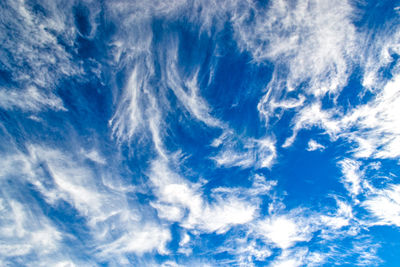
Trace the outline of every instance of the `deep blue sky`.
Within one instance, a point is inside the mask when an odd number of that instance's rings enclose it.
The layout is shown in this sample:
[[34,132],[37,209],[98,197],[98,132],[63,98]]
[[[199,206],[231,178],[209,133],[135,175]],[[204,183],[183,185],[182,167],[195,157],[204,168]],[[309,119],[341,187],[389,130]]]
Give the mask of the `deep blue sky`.
[[400,75],[400,1],[309,0],[305,1],[205,0],[146,1],[124,0],[102,1],[5,1],[0,4],[0,266],[303,266],[398,266],[400,246]]

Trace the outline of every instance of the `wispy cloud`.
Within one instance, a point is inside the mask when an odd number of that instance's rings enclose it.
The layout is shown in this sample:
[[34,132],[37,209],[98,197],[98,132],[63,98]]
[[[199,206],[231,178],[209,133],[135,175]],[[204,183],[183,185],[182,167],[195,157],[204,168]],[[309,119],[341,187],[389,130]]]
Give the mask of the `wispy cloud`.
[[293,142],[298,132],[302,129],[309,129],[315,125],[325,130],[332,140],[340,138],[356,143],[357,147],[353,150],[354,156],[358,158],[366,158],[370,157],[377,158],[396,158],[400,156],[400,151],[396,148],[399,141],[400,132],[397,125],[399,120],[397,109],[400,98],[397,88],[400,80],[400,76],[396,76],[383,87],[369,103],[358,106],[345,113],[338,109],[322,109],[321,104],[317,102],[300,110],[294,120],[293,135],[285,141],[284,146],[290,146]]
[[339,167],[340,165],[343,175],[342,183],[343,182],[345,186],[345,187],[352,196],[356,197],[356,196],[362,192],[361,184],[363,177],[363,173],[360,169],[360,163],[354,160],[349,159],[345,159],[339,162]]
[[[255,62],[272,62],[276,65],[272,78],[267,87],[268,92],[261,100],[258,106],[260,112],[268,124],[269,118],[276,115],[275,110],[279,108],[286,109],[299,108],[306,101],[303,95],[296,99],[288,96],[290,92],[305,93],[309,99],[323,97],[326,93],[337,94],[347,82],[356,45],[356,29],[352,23],[353,9],[352,5],[346,1],[333,1],[329,2],[307,1],[292,3],[288,1],[275,1],[269,5],[267,10],[254,7],[246,9],[240,6],[232,18],[232,22],[236,29],[235,35],[241,48],[250,52]],[[257,14],[254,20],[249,19],[253,13]]]
[[[4,265],[12,265],[15,259],[26,262],[26,266],[45,266],[64,263],[73,266],[77,266],[80,264],[87,266],[84,262],[80,261],[65,244],[66,240],[70,240],[70,236],[66,235],[41,209],[37,201],[32,198],[26,197],[23,191],[28,189],[23,187],[24,183],[22,177],[30,175],[32,171],[23,157],[11,157],[3,155],[4,161],[1,162],[0,182],[2,189],[0,193],[0,263]],[[18,190],[9,182],[11,181],[20,185]],[[18,168],[20,172],[17,172],[15,168]]]
[[[313,266],[346,262],[346,258],[357,258],[358,265],[374,265],[380,260],[376,257],[378,246],[362,235],[375,225],[400,225],[400,187],[390,181],[382,187],[374,187],[365,160],[398,160],[400,156],[400,84],[399,67],[394,58],[400,54],[398,46],[399,31],[395,29],[376,38],[353,24],[357,6],[349,1],[272,1],[264,6],[256,1],[217,0],[197,1],[139,1],[117,0],[104,3],[81,2],[88,5],[87,29],[73,15],[77,2],[43,1],[35,6],[26,1],[7,1],[0,8],[0,31],[4,40],[0,54],[0,63],[8,84],[0,89],[0,108],[9,115],[18,112],[33,113],[29,118],[39,120],[34,114],[45,110],[66,111],[67,102],[57,92],[58,82],[64,79],[85,78],[86,63],[105,66],[94,71],[105,87],[112,90],[111,118],[108,125],[112,138],[100,136],[102,144],[119,151],[106,154],[94,148],[71,146],[72,141],[60,138],[57,149],[45,142],[31,141],[27,135],[15,140],[3,124],[1,130],[10,136],[12,143],[1,155],[0,248],[0,264],[7,265],[14,259],[25,260],[40,258],[41,262],[32,261],[31,266],[95,266],[97,262],[118,266],[137,264],[141,266],[203,266],[228,265],[255,266],[258,261],[269,262],[271,266]],[[342,174],[336,180],[344,185],[343,196],[334,191],[333,205],[320,204],[316,210],[299,200],[293,207],[285,209],[285,194],[276,188],[280,181],[268,176],[279,162],[280,148],[275,146],[285,139],[282,148],[293,146],[300,131],[318,128],[330,137],[327,141],[308,137],[307,151],[323,151],[330,141],[344,140],[348,154],[334,159]],[[207,98],[225,51],[219,48],[221,39],[229,39],[235,53],[241,52],[251,66],[271,66],[272,76],[262,92],[256,92],[254,111],[265,124],[254,132],[235,128]],[[360,103],[349,107],[338,101],[349,80],[359,67],[363,89],[357,97]],[[101,36],[102,61],[86,60],[79,55],[79,38],[87,40]],[[233,170],[240,174],[243,184],[220,185],[206,176]],[[174,131],[188,124],[198,145],[206,144],[198,156]],[[76,220],[83,224],[78,235],[66,225],[70,222],[55,219],[45,209],[73,213],[69,218],[74,228]],[[207,38],[206,49],[186,55],[184,47],[201,40]],[[220,242],[211,248],[202,248],[208,236],[217,237]],[[218,264],[207,257],[219,253],[229,256]],[[97,35],[97,27],[103,22],[113,28]],[[197,156],[203,161],[199,166],[183,159]],[[73,127],[75,122],[66,115],[62,122]],[[289,134],[280,128],[280,123],[291,126]],[[184,22],[186,28],[176,27],[178,22]],[[187,45],[186,34],[193,38]],[[64,126],[50,125],[62,131]],[[119,168],[126,164],[128,170]]]
[[27,112],[36,112],[40,111],[44,109],[52,109],[57,110],[66,111],[63,105],[62,100],[53,94],[46,95],[33,86],[32,86],[22,92],[17,91],[13,90],[0,90],[0,107],[7,110],[18,109]]
[[0,13],[3,19],[0,28],[4,40],[0,54],[0,61],[3,67],[3,71],[8,74],[10,81],[7,90],[1,89],[0,94],[0,106],[6,109],[17,108],[27,111],[38,111],[44,108],[63,109],[62,101],[52,93],[56,88],[58,81],[63,77],[77,75],[83,73],[78,65],[72,60],[72,56],[60,42],[57,38],[63,38],[66,46],[73,46],[76,33],[72,18],[64,13],[71,9],[71,5],[64,5],[64,9],[57,9],[57,2],[43,2],[41,7],[46,16],[41,18],[39,14],[35,13],[33,6],[23,1],[6,1],[0,9]]
[[[220,136],[221,140],[214,140],[213,144],[218,147],[221,147],[217,155],[210,158],[213,160],[220,166],[227,167],[232,167],[234,166],[243,168],[247,168],[251,167],[256,168],[270,168],[273,164],[277,154],[276,155],[275,141],[271,138],[267,137],[263,139],[244,138],[236,137],[233,135]],[[219,144],[223,142],[223,146]]]
[[194,184],[186,180],[169,168],[167,163],[160,160],[155,160],[152,165],[152,169],[149,175],[151,181],[153,185],[157,201],[152,204],[157,210],[160,218],[179,222],[181,226],[190,230],[200,230],[206,232],[211,232],[224,233],[233,226],[243,224],[252,221],[256,215],[257,203],[250,200],[241,198],[234,194],[230,195],[222,194],[223,193],[220,189],[214,193],[214,201],[210,202],[206,200],[201,191],[201,184]]
[[379,190],[369,197],[363,202],[363,206],[377,219],[374,223],[378,225],[391,225],[400,226],[400,200],[399,196],[400,190],[400,185],[392,185],[385,189]]
[[[112,191],[109,186],[103,184],[101,179],[97,179],[90,165],[86,165],[83,154],[80,159],[78,155],[73,156],[68,153],[44,147],[31,145],[29,149],[30,155],[26,156],[22,154],[10,155],[3,161],[4,179],[8,179],[14,175],[18,175],[21,183],[31,183],[49,205],[56,207],[63,201],[68,203],[85,219],[89,232],[91,247],[95,249],[95,254],[100,259],[114,260],[118,262],[124,259],[126,253],[135,253],[139,255],[157,250],[161,253],[167,253],[166,244],[171,238],[169,229],[159,224],[150,218],[145,219],[139,214],[137,209],[132,207],[125,194],[130,191]],[[63,236],[69,236],[68,232],[54,230],[53,231],[57,238],[46,237],[49,242],[55,242]],[[17,226],[24,222],[25,218],[17,218]],[[19,166],[20,174],[13,170],[14,166]],[[45,242],[46,239],[38,238],[38,242]],[[29,229],[29,235],[34,234],[33,230]],[[51,244],[45,244],[50,249]],[[104,163],[96,163],[100,166]],[[22,227],[20,231],[26,231]],[[59,249],[64,248],[60,244]]]

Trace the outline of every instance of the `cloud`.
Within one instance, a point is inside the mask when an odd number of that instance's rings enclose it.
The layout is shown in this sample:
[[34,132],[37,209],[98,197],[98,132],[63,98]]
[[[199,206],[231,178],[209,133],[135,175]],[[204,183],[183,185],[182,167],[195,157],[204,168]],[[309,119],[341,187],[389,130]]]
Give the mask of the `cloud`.
[[135,253],[141,255],[144,253],[152,251],[155,249],[157,250],[159,254],[167,254],[166,244],[171,240],[171,235],[169,229],[163,229],[156,225],[152,226],[148,224],[141,227],[136,226],[129,234],[124,235],[116,240],[112,242],[100,247],[100,256],[104,257],[115,257],[116,254]]
[[[361,66],[363,71],[362,84],[365,89],[372,92],[375,92],[377,88],[382,88],[391,76],[385,75],[382,71],[384,68],[396,62],[396,54],[400,55],[399,44],[400,32],[397,27],[393,26],[397,24],[398,17],[395,16],[388,19],[384,25],[380,25],[381,29],[377,31],[370,31],[373,29],[367,29],[363,37],[365,46],[362,52]],[[399,63],[397,63],[388,69],[391,73],[395,75],[399,73]]]
[[[389,26],[396,22],[391,19],[386,26],[388,31],[378,31],[378,37],[372,34],[371,29],[361,28],[358,33],[352,19],[356,8],[349,3],[318,3],[311,1],[296,4],[294,10],[287,1],[276,1],[265,10],[261,9],[253,12],[267,12],[269,16],[255,16],[255,20],[245,20],[251,15],[250,8],[237,13],[235,19],[237,28],[236,37],[241,48],[250,52],[256,60],[276,62],[275,71],[267,88],[267,92],[258,104],[259,113],[265,117],[267,128],[271,117],[280,118],[285,111],[294,110],[295,114],[292,124],[293,135],[286,139],[282,147],[291,146],[298,132],[302,129],[309,129],[316,126],[323,129],[330,137],[332,141],[342,138],[356,145],[353,151],[356,158],[398,158],[398,113],[397,109],[399,97],[395,88],[399,87],[398,68],[395,58],[399,54],[398,43],[399,30]],[[362,81],[364,87],[356,98],[362,99],[368,91],[374,95],[371,100],[347,110],[337,105],[337,97],[347,83],[348,77],[355,65],[359,66],[363,72]],[[335,105],[331,108],[324,108],[319,99],[328,93],[335,96],[330,100]],[[384,68],[391,74],[385,76]],[[323,23],[328,20],[337,24]]]
[[11,110],[16,108],[26,112],[29,111],[37,112],[46,109],[52,109],[58,111],[67,111],[63,105],[62,100],[53,94],[46,95],[33,86],[31,86],[23,92],[19,92],[14,90],[0,90],[0,107],[7,110]]
[[309,129],[315,125],[322,129],[330,136],[331,140],[335,140],[341,138],[357,145],[353,150],[354,157],[361,158],[393,159],[400,157],[400,152],[397,145],[400,141],[400,131],[398,125],[400,125],[400,121],[398,109],[400,97],[397,89],[400,83],[400,76],[398,75],[386,83],[382,89],[368,103],[357,106],[344,113],[338,108],[326,109],[322,109],[321,103],[317,102],[300,110],[293,120],[293,135],[285,140],[284,147],[290,146],[294,141],[297,134],[301,129]]
[[222,135],[213,141],[212,146],[220,148],[218,154],[210,158],[217,163],[218,166],[227,167],[256,168],[256,169],[263,168],[271,168],[277,155],[275,146],[275,142],[272,138],[268,137],[262,139],[246,138],[242,138],[233,134],[232,131],[227,131]]
[[[133,207],[126,195],[130,190],[116,190],[103,183],[103,179],[97,179],[91,166],[85,163],[86,156],[79,154],[75,155],[38,145],[29,145],[29,155],[17,154],[5,155],[2,164],[4,179],[16,176],[20,183],[25,184],[29,182],[47,203],[55,208],[64,201],[71,205],[85,221],[85,225],[89,230],[88,240],[82,243],[91,242],[90,247],[95,248],[96,253],[94,255],[97,259],[120,262],[129,253],[134,253],[139,256],[154,251],[161,253],[168,253],[166,245],[171,239],[169,228],[158,224],[155,219],[141,217],[145,214],[138,213],[139,206]],[[38,242],[47,242],[44,240],[58,240],[54,237],[47,238],[48,234],[44,235],[38,234],[37,238]],[[67,232],[62,232],[57,235],[71,235]],[[78,253],[93,253],[89,251],[82,251]],[[97,163],[100,170],[103,163]],[[51,248],[50,244],[45,243],[46,247]],[[99,152],[92,152],[100,156]],[[14,168],[18,166],[18,172]],[[105,174],[100,171],[101,176]]]
[[398,107],[400,102],[400,94],[398,90],[400,83],[400,75],[397,75],[383,87],[381,91],[376,95],[374,99],[367,104],[359,107],[355,109],[343,119],[345,123],[358,127],[358,131],[354,133],[347,133],[345,136],[359,144],[355,152],[355,156],[362,158],[371,157],[384,159],[385,158],[396,158],[400,156],[400,150],[398,149],[400,141],[400,126],[399,128],[400,119]]
[[328,131],[325,132],[330,135],[331,139],[335,140],[337,134],[342,130],[340,126],[338,121],[334,119],[336,110],[323,110],[320,101],[315,101],[315,102],[301,109],[295,116],[292,122],[293,126],[292,129],[293,133],[290,137],[286,139],[282,147],[288,147],[292,145],[296,137],[298,132],[302,129],[309,129],[313,126],[318,126]]
[[102,156],[101,156],[97,150],[93,149],[94,150],[88,151],[90,152],[82,150],[82,154],[92,161],[99,164],[106,164],[106,159]]
[[[347,203],[343,202],[344,201],[337,200],[336,203],[337,201],[338,208],[334,214],[326,215],[325,214],[320,217],[322,224],[324,224],[327,228],[322,232],[325,236],[325,238],[332,238],[328,235],[332,234],[332,232],[329,233],[330,230],[334,230],[335,231],[340,229],[351,224],[352,223],[351,221],[354,217],[353,213],[352,206]],[[327,232],[328,230],[328,234],[325,235],[324,232]]]
[[[113,90],[113,115],[108,123],[114,140],[106,145],[118,147],[123,155],[104,155],[95,149],[74,151],[62,140],[59,149],[40,144],[14,142],[26,147],[26,152],[4,153],[1,164],[1,185],[13,180],[20,184],[3,189],[1,232],[8,243],[0,244],[1,264],[8,263],[9,257],[45,257],[47,266],[94,266],[92,262],[83,263],[68,255],[76,255],[117,266],[139,262],[145,265],[161,265],[145,258],[162,255],[163,266],[198,265],[213,265],[205,260],[172,261],[176,254],[169,251],[180,238],[178,254],[194,257],[191,253],[202,250],[200,238],[218,235],[222,243],[203,253],[208,256],[226,252],[233,258],[220,263],[253,266],[255,261],[271,262],[271,266],[319,265],[353,255],[359,255],[359,264],[374,264],[377,248],[356,236],[371,225],[399,225],[398,185],[390,185],[382,189],[374,188],[367,180],[363,159],[396,159],[400,158],[399,77],[395,67],[390,69],[391,77],[383,79],[382,69],[395,62],[392,55],[399,54],[395,35],[360,51],[360,44],[364,37],[352,22],[356,7],[349,1],[274,1],[265,5],[250,1],[173,1],[167,4],[162,1],[108,1],[99,9],[91,5],[86,30],[71,16],[74,3],[59,6],[61,2],[41,2],[43,15],[36,14],[28,2],[8,1],[0,11],[6,23],[0,25],[0,31],[6,37],[16,36],[20,39],[5,38],[0,60],[12,85],[0,89],[0,107],[9,114],[15,111],[36,112],[47,110],[66,111],[62,99],[57,96],[57,83],[64,78],[82,75],[84,62],[78,60],[77,37],[95,38],[100,14],[116,28],[104,41],[104,69],[100,72],[108,77],[105,86]],[[278,162],[277,127],[273,119],[291,120],[292,132],[282,147],[292,146],[298,133],[305,129],[320,128],[334,141],[342,138],[352,146],[350,154],[338,162],[343,175],[340,179],[351,198],[352,203],[336,199],[337,207],[328,206],[314,212],[300,206],[284,211],[284,201],[274,189],[278,181],[266,179],[261,173],[267,173]],[[273,74],[257,106],[265,125],[255,136],[245,135],[220,118],[217,110],[206,97],[222,57],[218,42],[228,32],[232,35],[237,46],[251,60],[247,64],[273,66]],[[188,125],[197,131],[207,131],[205,143],[211,144],[203,157],[215,161],[206,169],[212,173],[236,166],[242,176],[248,175],[249,186],[218,186],[208,181],[203,172],[181,159],[190,156],[174,135],[175,123],[179,126]],[[340,106],[337,101],[355,67],[363,69],[363,92],[373,92],[371,100],[352,107]],[[64,204],[83,224],[84,238],[66,229],[65,222],[55,222],[42,212],[43,207],[61,210]],[[197,40],[207,39],[210,52],[195,51],[185,63],[182,45],[187,45],[180,29],[175,28],[177,21],[185,21],[187,33]],[[344,239],[357,241],[346,256],[328,249]],[[44,206],[28,205],[30,198],[16,193],[18,188],[30,189]],[[361,221],[355,211],[363,206],[374,218]],[[307,151],[325,150],[325,146],[310,138]],[[120,177],[119,164],[131,165],[126,180]],[[75,248],[67,243],[71,238],[82,247]],[[181,236],[177,238],[172,230],[176,227]]]
[[275,90],[269,90],[260,100],[257,106],[259,112],[262,116],[264,120],[267,127],[271,118],[276,117],[280,118],[283,112],[290,110],[296,110],[303,106],[306,99],[306,96],[301,95],[297,98],[290,97],[283,99],[274,99],[277,97],[273,94],[276,94]]
[[344,159],[338,163],[341,168],[343,174],[342,183],[343,181],[345,187],[352,196],[357,197],[362,191],[361,183],[363,179],[363,173],[360,169],[360,163],[354,160],[348,159]]
[[270,266],[279,267],[284,267],[305,266],[303,265],[312,266],[319,266],[326,262],[326,257],[323,253],[313,252],[308,251],[308,249],[303,247],[299,247],[301,248],[297,248],[290,250],[285,250],[277,259],[273,260]]
[[360,266],[374,266],[372,265],[379,266],[383,261],[378,257],[377,256],[377,251],[380,246],[379,244],[373,243],[373,241],[368,239],[364,240],[360,239],[353,243],[353,247],[351,251],[351,253],[358,255],[356,264]]
[[[172,112],[180,112],[189,119],[193,118],[209,127],[222,128],[227,128],[220,120],[212,115],[212,109],[201,95],[199,84],[199,74],[201,62],[196,63],[192,70],[185,71],[180,68],[180,60],[179,47],[182,45],[177,33],[172,32],[160,40],[163,49],[155,51],[151,41],[155,38],[149,17],[137,14],[134,19],[142,26],[138,28],[126,24],[127,28],[121,27],[121,31],[126,30],[137,36],[132,40],[122,33],[116,35],[116,42],[121,50],[118,54],[124,53],[126,57],[118,56],[118,64],[133,66],[129,68],[116,69],[121,72],[129,72],[131,76],[124,82],[123,89],[115,88],[116,95],[118,100],[116,110],[110,122],[114,136],[119,140],[124,141],[130,140],[138,133],[146,133],[150,130],[157,150],[160,152],[159,148],[166,129],[158,127],[164,124],[167,115]],[[171,91],[176,99],[176,103],[172,103],[168,96]],[[133,45],[136,49],[130,50]],[[143,8],[149,8],[146,4]],[[157,135],[154,134],[157,129]]]
[[1,233],[3,241],[1,247],[0,252],[3,258],[7,257],[20,256],[33,253],[43,255],[51,253],[58,250],[62,236],[60,232],[41,214],[40,215],[32,214],[33,210],[27,210],[24,205],[14,199],[7,199],[2,198],[1,205],[2,203],[1,211],[4,216],[1,225]]
[[286,249],[291,247],[298,242],[303,241],[309,241],[312,236],[312,231],[306,221],[304,221],[283,215],[272,216],[263,220],[258,222],[257,226],[257,233],[267,240],[268,242],[272,242],[275,246],[282,249]]
[[380,225],[389,225],[400,226],[400,185],[390,185],[388,188],[380,190],[373,194],[365,200],[362,204],[377,220],[373,224]]
[[155,160],[152,164],[151,172],[149,176],[154,188],[154,192],[157,197],[157,201],[152,203],[152,206],[157,209],[159,217],[165,219],[179,222],[181,226],[190,230],[200,230],[208,233],[215,232],[220,234],[228,231],[231,227],[249,222],[256,216],[257,204],[234,195],[220,194],[218,191],[214,193],[214,201],[210,202],[205,199],[200,189],[201,185],[199,184],[190,183],[169,168],[168,164],[162,160]]
[[310,139],[308,143],[307,151],[314,151],[318,150],[321,151],[325,149],[325,146],[322,145],[316,142],[315,140],[311,139]]
[[119,102],[116,112],[113,117],[110,121],[110,125],[112,125],[113,134],[118,138],[124,140],[131,138],[139,126],[143,127],[144,119],[144,115],[142,109],[141,103],[148,101],[142,91],[146,81],[145,80],[148,75],[144,72],[147,68],[142,66],[143,63],[138,63],[132,71],[129,79],[126,84],[122,98]]
[[[0,31],[4,37],[0,54],[0,61],[3,71],[8,74],[9,80],[7,88],[0,91],[0,106],[6,109],[18,108],[27,111],[37,111],[50,108],[57,110],[63,110],[62,101],[53,94],[56,89],[58,81],[64,77],[69,77],[82,74],[80,67],[72,61],[72,56],[66,47],[72,47],[75,39],[75,30],[70,14],[71,5],[63,3],[63,9],[57,8],[57,1],[43,1],[36,7],[44,13],[35,13],[34,7],[24,1],[6,1],[0,9],[0,14],[4,21],[0,26]],[[64,46],[59,42],[62,38]]]
[[[319,211],[297,208],[287,210],[283,207],[270,209],[267,215],[259,217],[247,225],[246,235],[233,240],[229,236],[225,246],[226,251],[234,255],[238,264],[244,266],[256,266],[255,262],[260,261],[267,262],[272,266],[319,266],[323,264],[346,263],[350,259],[356,258],[361,265],[375,264],[381,262],[377,256],[377,246],[372,246],[368,236],[362,234],[364,228],[369,226],[357,218],[357,214],[353,212],[353,204],[336,198],[336,208],[328,207]],[[366,248],[371,244],[371,249],[367,250],[360,247]],[[346,240],[351,240],[349,245]]]
[[178,51],[179,47],[176,39],[173,39],[167,48],[166,71],[166,86],[172,90],[180,102],[193,117],[211,127],[227,128],[220,120],[219,120],[211,115],[211,110],[207,103],[200,95],[200,91],[198,77],[199,69],[192,71],[191,75],[187,77],[182,77],[178,70]]
[[[69,262],[73,266],[79,263],[79,259],[77,259],[65,245],[64,241],[69,237],[58,228],[41,210],[37,202],[31,199],[25,199],[21,197],[24,194],[20,192],[21,188],[18,191],[9,184],[9,177],[0,174],[0,182],[2,189],[0,193],[0,263],[9,266],[15,264],[15,260],[22,262],[28,266],[45,266],[59,264],[62,262]],[[40,257],[40,262],[35,259]],[[87,266],[83,263],[82,266]]]
[[[266,89],[268,93],[260,100],[258,107],[260,114],[264,116],[267,128],[270,117],[278,115],[277,109],[297,109],[313,98],[322,98],[326,93],[337,94],[346,85],[354,57],[354,52],[356,48],[356,29],[352,22],[353,6],[347,1],[332,1],[328,2],[312,1],[293,2],[287,1],[275,1],[264,8],[259,8],[255,5],[246,8],[238,4],[234,14],[231,19],[234,26],[236,39],[240,48],[250,52],[255,62],[271,62],[275,65],[273,76]],[[292,98],[293,92],[299,94],[299,98]],[[307,98],[301,94],[306,94]]]
[[[248,236],[240,246],[236,246],[236,252],[229,252],[237,257],[237,261],[249,263],[253,260],[246,260],[241,257],[247,255],[252,259],[267,259],[272,255],[271,249],[275,247],[284,250],[276,260],[276,264],[291,260],[301,264],[325,261],[325,256],[317,251],[306,251],[305,254],[297,253],[296,244],[308,243],[319,230],[326,240],[337,240],[352,233],[344,230],[354,224],[351,208],[343,202],[338,201],[337,213],[328,214],[324,213],[311,215],[307,211],[293,210],[285,213],[276,211],[263,218],[259,218],[258,207],[261,202],[260,195],[269,193],[277,182],[269,181],[259,175],[255,175],[252,186],[245,188],[237,187],[215,188],[209,197],[204,194],[201,181],[197,183],[189,182],[171,168],[171,164],[161,158],[152,162],[149,176],[155,195],[152,205],[164,222],[178,222],[181,228],[186,228],[191,234],[206,233],[226,234],[233,227],[241,227]],[[127,201],[124,191],[113,192],[104,187],[101,181],[95,181],[91,168],[84,164],[86,157],[82,155],[74,160],[72,156],[67,153],[38,146],[30,146],[30,156],[16,155],[5,158],[3,172],[5,176],[9,176],[16,165],[21,172],[20,178],[31,182],[52,206],[62,200],[68,202],[86,219],[92,241],[96,251],[95,255],[98,259],[123,263],[126,254],[133,253],[138,256],[154,251],[160,254],[168,254],[167,244],[172,238],[168,225],[149,218],[144,219]],[[182,236],[182,246],[188,254],[195,243]],[[49,180],[40,179],[39,161],[42,166],[46,166],[47,171],[50,175]],[[289,255],[304,255],[295,258]],[[257,240],[261,240],[263,245],[259,244]],[[83,194],[82,187],[86,190]],[[177,213],[171,212],[175,209]]]

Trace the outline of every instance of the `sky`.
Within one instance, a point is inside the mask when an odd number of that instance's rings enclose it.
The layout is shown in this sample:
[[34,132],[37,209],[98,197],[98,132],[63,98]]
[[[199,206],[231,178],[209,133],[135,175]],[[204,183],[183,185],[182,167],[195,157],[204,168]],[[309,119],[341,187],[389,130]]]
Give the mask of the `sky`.
[[400,257],[400,2],[387,0],[127,0],[2,0],[0,6],[0,266],[160,266],[165,267],[202,266],[398,266]]

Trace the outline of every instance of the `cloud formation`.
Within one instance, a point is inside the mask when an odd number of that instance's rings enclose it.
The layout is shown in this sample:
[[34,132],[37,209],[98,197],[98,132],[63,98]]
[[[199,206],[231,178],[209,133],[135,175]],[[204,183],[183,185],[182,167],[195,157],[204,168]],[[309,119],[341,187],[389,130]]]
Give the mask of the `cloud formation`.
[[396,181],[400,156],[400,93],[398,7],[388,2],[383,17],[379,17],[381,5],[348,1],[302,1],[176,0],[167,3],[163,1],[35,1],[6,1],[0,7],[0,33],[3,40],[0,55],[0,178],[0,265],[19,266],[261,266],[319,266],[325,264],[349,264],[368,266],[381,264],[380,247],[388,245],[375,228],[390,226],[397,232],[400,225],[399,185]]

